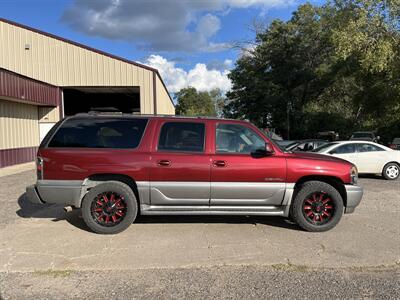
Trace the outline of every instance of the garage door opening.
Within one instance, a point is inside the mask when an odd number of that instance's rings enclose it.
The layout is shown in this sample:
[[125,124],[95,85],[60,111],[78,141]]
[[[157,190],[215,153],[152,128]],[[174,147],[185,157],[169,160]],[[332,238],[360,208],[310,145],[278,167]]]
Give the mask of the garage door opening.
[[113,107],[124,113],[140,113],[140,94],[139,87],[75,87],[71,88],[63,88],[64,100],[64,112],[65,116],[70,116],[79,113],[83,113],[91,111],[93,108],[108,107]]

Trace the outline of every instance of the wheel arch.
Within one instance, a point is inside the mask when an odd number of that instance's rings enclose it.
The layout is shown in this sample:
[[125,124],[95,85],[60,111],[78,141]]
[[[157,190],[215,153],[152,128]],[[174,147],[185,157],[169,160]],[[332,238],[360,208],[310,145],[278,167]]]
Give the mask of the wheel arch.
[[304,176],[300,178],[299,179],[296,183],[294,188],[294,192],[292,197],[294,198],[299,190],[299,189],[303,183],[310,181],[320,181],[328,184],[332,186],[338,191],[342,198],[344,207],[348,206],[347,205],[347,195],[345,186],[343,181],[339,178],[334,176],[308,175],[309,176]]
[[138,204],[138,210],[140,206],[140,201],[138,187],[135,180],[131,177],[127,175],[123,174],[107,173],[97,173],[89,176],[85,179],[85,182],[93,182],[96,184],[88,184],[82,196],[82,200],[85,193],[86,194],[90,189],[91,188],[95,186],[100,182],[113,181],[118,181],[124,183],[130,187],[134,194],[136,198],[136,200]]
[[385,163],[382,169],[382,173],[383,171],[387,165],[391,164],[395,164],[400,167],[400,162],[396,161],[390,161],[386,163]]

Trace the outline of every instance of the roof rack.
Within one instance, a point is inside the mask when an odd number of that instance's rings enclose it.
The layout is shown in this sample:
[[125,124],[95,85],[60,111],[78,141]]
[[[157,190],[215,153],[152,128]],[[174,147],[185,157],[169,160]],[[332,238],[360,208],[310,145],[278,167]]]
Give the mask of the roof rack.
[[114,107],[92,107],[88,113],[89,115],[104,114],[122,114],[122,112],[118,109]]

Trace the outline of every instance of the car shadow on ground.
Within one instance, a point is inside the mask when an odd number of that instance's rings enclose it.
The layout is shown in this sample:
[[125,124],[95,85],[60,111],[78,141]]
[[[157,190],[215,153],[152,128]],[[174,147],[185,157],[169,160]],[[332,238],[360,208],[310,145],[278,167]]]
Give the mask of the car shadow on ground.
[[223,216],[189,216],[185,215],[179,216],[139,216],[135,222],[141,224],[251,224],[256,226],[259,225],[264,225],[294,230],[301,230],[296,224],[291,221],[287,219],[282,217],[268,216],[236,216],[231,215]]
[[374,174],[359,174],[359,178],[372,179],[374,179],[386,181],[386,180],[382,175]]
[[27,197],[25,193],[18,198],[18,204],[20,208],[16,212],[17,215],[22,218],[42,218],[51,219],[52,222],[66,221],[73,226],[83,230],[91,232],[84,222],[80,215],[81,215],[80,210],[74,210],[68,213],[64,210],[62,205],[52,204],[35,204],[30,202]]
[[[137,224],[243,224],[264,225],[276,227],[293,230],[301,230],[298,226],[289,220],[281,217],[261,216],[185,216],[138,216],[135,222]],[[18,198],[18,203],[20,207],[16,212],[17,215],[22,218],[43,218],[50,219],[54,222],[62,221],[66,221],[73,226],[86,231],[91,232],[81,217],[81,211],[78,209],[71,212],[65,212],[62,205],[50,204],[34,204],[27,199],[26,192]]]

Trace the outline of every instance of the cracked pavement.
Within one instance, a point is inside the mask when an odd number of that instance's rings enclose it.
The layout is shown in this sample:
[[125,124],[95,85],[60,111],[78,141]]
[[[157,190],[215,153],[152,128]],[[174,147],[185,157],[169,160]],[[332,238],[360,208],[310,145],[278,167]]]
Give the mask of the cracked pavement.
[[[237,268],[262,268],[254,276],[268,270],[272,273],[296,274],[304,268],[314,268],[319,271],[327,269],[340,279],[351,270],[380,269],[379,277],[399,281],[400,253],[400,181],[388,181],[375,177],[361,178],[359,184],[365,188],[363,201],[353,214],[344,215],[337,227],[325,233],[306,233],[287,220],[275,217],[205,216],[151,216],[141,217],[125,232],[112,236],[97,235],[89,231],[80,217],[79,209],[68,214],[58,205],[35,205],[28,202],[24,194],[25,187],[35,182],[34,171],[29,171],[0,178],[0,188],[3,192],[0,214],[0,278],[5,289],[4,282],[10,282],[17,278],[31,275],[31,279],[43,280],[43,276],[37,276],[37,272],[59,272],[67,270],[77,278],[91,272],[114,272],[122,270],[127,274],[138,272],[157,272],[163,276],[173,270],[184,270],[179,274],[204,268],[219,277],[217,271],[227,267],[230,273]],[[276,266],[290,266],[290,270],[276,270]],[[52,276],[49,282],[58,282]]]

